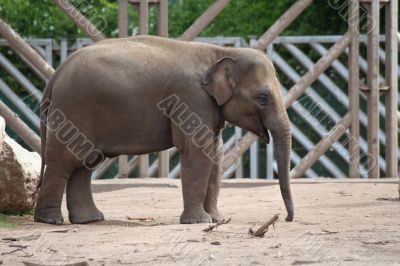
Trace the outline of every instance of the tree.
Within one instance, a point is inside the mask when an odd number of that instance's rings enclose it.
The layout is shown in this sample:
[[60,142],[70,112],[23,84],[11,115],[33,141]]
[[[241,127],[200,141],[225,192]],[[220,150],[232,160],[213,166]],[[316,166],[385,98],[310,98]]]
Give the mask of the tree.
[[[14,28],[22,37],[59,38],[65,37],[69,39],[74,39],[78,37],[84,37],[84,35],[58,7],[54,5],[52,0],[43,0],[39,1],[29,0],[3,0],[0,9],[0,16]],[[202,32],[200,36],[240,36],[246,38],[250,35],[260,36],[296,1],[290,0],[275,1],[255,0],[251,1],[243,0],[232,0],[223,12]],[[316,1],[307,8],[304,12],[283,34],[297,35],[330,34],[342,34],[346,29],[346,21],[341,18],[337,10],[331,7],[327,2]],[[212,4],[214,0],[169,0],[169,31],[171,37],[178,37]],[[107,24],[102,30],[108,37],[117,37],[118,5],[116,0],[69,0],[89,19],[95,15],[103,17]],[[131,8],[129,12],[132,19],[130,25],[130,32],[134,31],[137,26],[137,13]],[[156,26],[155,10],[151,10],[150,15],[150,32],[155,34]]]

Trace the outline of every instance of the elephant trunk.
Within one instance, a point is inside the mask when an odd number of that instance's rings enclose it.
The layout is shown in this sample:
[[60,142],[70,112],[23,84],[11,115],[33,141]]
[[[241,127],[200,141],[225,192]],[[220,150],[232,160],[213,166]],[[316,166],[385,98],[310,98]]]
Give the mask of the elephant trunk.
[[291,192],[289,175],[290,169],[290,163],[291,141],[291,133],[290,122],[285,111],[286,115],[282,115],[279,119],[275,124],[275,128],[270,129],[273,139],[274,147],[274,155],[277,162],[278,169],[279,183],[281,192],[288,215],[287,214],[286,221],[292,221],[294,217],[294,212],[293,201]]

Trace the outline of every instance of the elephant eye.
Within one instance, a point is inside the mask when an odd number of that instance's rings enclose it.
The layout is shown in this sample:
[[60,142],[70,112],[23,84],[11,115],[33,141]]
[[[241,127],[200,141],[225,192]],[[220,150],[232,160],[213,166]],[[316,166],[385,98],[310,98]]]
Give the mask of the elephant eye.
[[258,101],[260,105],[265,106],[267,105],[268,101],[268,96],[266,94],[262,94],[258,97]]

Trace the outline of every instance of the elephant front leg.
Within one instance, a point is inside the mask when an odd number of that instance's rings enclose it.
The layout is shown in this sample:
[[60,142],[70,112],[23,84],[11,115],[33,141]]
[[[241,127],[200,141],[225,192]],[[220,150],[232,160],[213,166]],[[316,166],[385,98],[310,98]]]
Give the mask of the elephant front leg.
[[214,153],[215,155],[213,159],[212,164],[208,185],[204,206],[205,211],[211,216],[213,222],[218,222],[224,219],[224,217],[218,209],[217,204],[219,195],[222,173],[223,151],[223,143],[221,135],[219,138],[214,141],[214,146],[215,148]]
[[204,210],[204,206],[208,185],[211,168],[211,160],[199,149],[194,148],[183,152],[181,162],[182,163],[181,170],[181,174],[184,206],[184,210],[180,218],[180,223],[184,224],[203,223],[211,223],[212,221],[211,216]]

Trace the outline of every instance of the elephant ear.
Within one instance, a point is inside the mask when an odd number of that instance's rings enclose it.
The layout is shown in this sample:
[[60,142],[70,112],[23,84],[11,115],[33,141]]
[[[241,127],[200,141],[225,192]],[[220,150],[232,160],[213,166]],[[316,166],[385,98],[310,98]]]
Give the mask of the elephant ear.
[[235,59],[228,57],[223,57],[215,62],[208,70],[205,77],[202,82],[202,84],[206,91],[216,100],[218,105],[220,106],[227,102],[231,98],[233,93],[233,89],[235,85],[233,77],[233,68],[235,63]]

